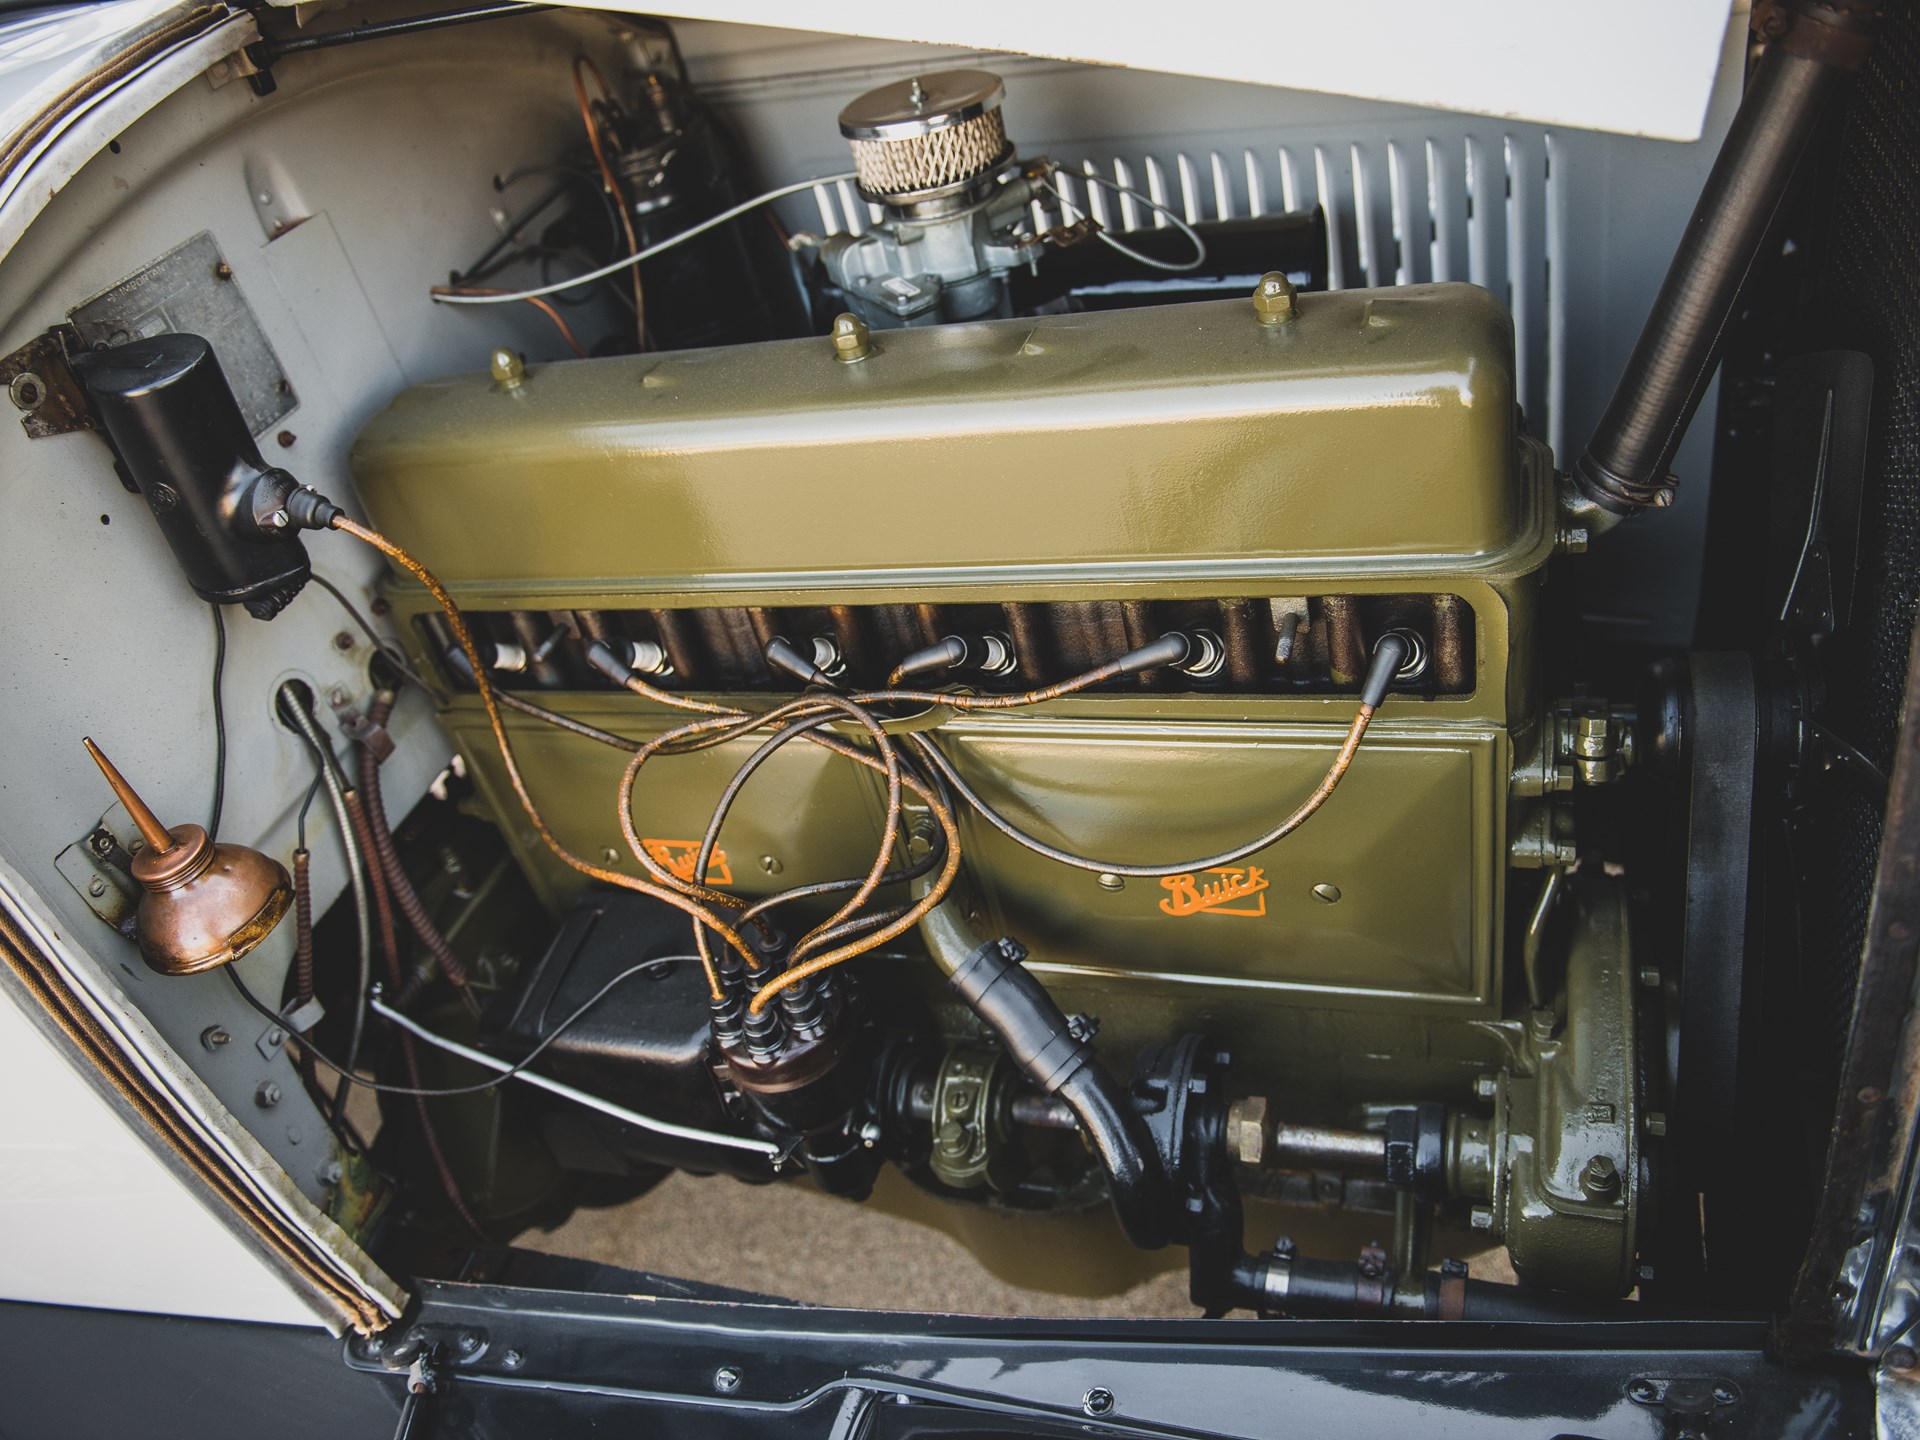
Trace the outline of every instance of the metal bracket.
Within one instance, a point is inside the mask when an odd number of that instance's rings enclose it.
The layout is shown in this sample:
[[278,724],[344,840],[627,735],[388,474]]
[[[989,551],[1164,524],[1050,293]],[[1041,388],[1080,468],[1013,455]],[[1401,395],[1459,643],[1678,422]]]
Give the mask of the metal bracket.
[[58,325],[0,360],[0,387],[4,387],[13,406],[22,413],[20,424],[29,438],[38,439],[96,429],[83,393],[68,364],[69,356],[82,347],[72,326]]
[[130,871],[132,853],[144,843],[128,812],[117,803],[84,836],[62,850],[55,858],[55,869],[75,889],[89,909],[116,931],[132,939],[141,892]]
[[1711,1377],[1658,1377],[1642,1376],[1629,1381],[1626,1391],[1628,1398],[1636,1404],[1666,1412],[1672,1440],[1694,1440],[1705,1435],[1707,1425],[1717,1410],[1737,1406],[1741,1397],[1739,1388],[1730,1381]]

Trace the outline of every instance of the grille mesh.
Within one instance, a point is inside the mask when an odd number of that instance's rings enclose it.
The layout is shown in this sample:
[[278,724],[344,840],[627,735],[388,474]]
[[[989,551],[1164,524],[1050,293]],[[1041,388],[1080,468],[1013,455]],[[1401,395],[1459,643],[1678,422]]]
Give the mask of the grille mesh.
[[959,184],[986,171],[1007,149],[1003,117],[997,106],[968,121],[902,140],[850,140],[859,185],[868,195],[881,198],[908,195]]
[[[1852,623],[1829,652],[1827,725],[1883,767],[1890,767],[1897,740],[1909,642],[1920,585],[1920,23],[1911,7],[1893,7],[1845,118],[1816,330],[1820,343],[1866,351],[1877,367],[1862,506],[1858,579]],[[1826,989],[1827,1065],[1836,1067],[1851,1009],[1881,829],[1875,808],[1841,786],[1827,786],[1803,819],[1797,850],[1808,870],[1805,928],[1814,983]]]

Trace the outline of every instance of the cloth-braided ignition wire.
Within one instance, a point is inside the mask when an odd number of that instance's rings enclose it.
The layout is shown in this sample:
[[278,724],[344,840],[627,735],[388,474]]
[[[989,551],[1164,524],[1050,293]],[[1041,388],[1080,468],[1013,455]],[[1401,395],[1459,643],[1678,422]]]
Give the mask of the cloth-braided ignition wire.
[[1016,827],[971,788],[943,752],[923,735],[908,738],[951,787],[989,823],[1020,845],[1047,858],[1076,868],[1134,878],[1163,878],[1236,864],[1285,838],[1312,816],[1329,798],[1348,769],[1374,714],[1375,706],[1361,704],[1341,748],[1316,790],[1278,826],[1258,837],[1221,854],[1160,865],[1136,865],[1084,857],[1043,842]]
[[[585,88],[585,72],[591,71],[606,104],[611,108],[612,94],[602,71],[590,56],[575,56],[572,68],[574,89],[591,150],[608,193],[618,211],[629,256],[636,255],[640,248],[629,205],[601,144],[600,128]],[[642,351],[646,350],[645,305],[640,268],[636,263],[630,271],[635,311],[637,342]]]
[[[841,960],[876,947],[904,927],[894,928],[904,916],[911,925],[944,894],[958,861],[937,884],[932,900],[918,907],[854,921],[847,918],[887,879],[885,867],[899,836],[899,785],[904,782],[923,798],[941,819],[943,834],[957,845],[958,833],[949,809],[928,785],[899,771],[897,750],[879,722],[844,697],[814,695],[748,717],[755,729],[790,715],[801,712],[811,717],[790,725],[759,747],[739,769],[717,804],[695,863],[694,879],[703,877],[724,818],[745,780],[780,746],[801,736],[887,775],[889,784],[888,822],[873,865],[848,902],[809,934],[788,960],[803,959],[805,952],[873,925],[881,932],[847,949]],[[692,722],[665,733],[635,755],[621,782],[618,815],[625,838],[644,864],[648,861],[632,823],[632,787],[645,760],[683,738],[706,730],[738,733],[743,728],[738,718],[721,715]],[[869,728],[885,758],[879,760],[838,737],[816,735],[817,727],[851,714]],[[749,913],[755,914],[797,896],[790,892],[756,904]],[[783,977],[762,992],[768,997],[796,981]],[[803,887],[816,893],[838,891],[840,882],[823,887]],[[697,944],[704,950],[704,936],[696,935]]]
[[[435,599],[467,658],[511,787],[535,832],[555,855],[575,870],[597,881],[663,900],[719,933],[746,961],[753,953],[752,948],[728,923],[705,906],[691,900],[675,890],[595,865],[567,849],[551,831],[528,789],[515,756],[485,664],[459,606],[434,573],[396,542],[344,515],[336,515],[330,526],[375,548],[413,575]],[[704,966],[713,999],[726,998],[717,970],[709,963]]]
[[[838,910],[806,937],[837,925],[862,905],[879,885],[898,837],[901,812],[901,784],[897,750],[879,722],[859,707],[838,697],[821,696],[816,703],[856,719],[868,728],[883,759],[888,785],[887,819],[874,864],[853,895]],[[717,803],[692,870],[691,883],[703,883],[722,822],[747,778],[775,751],[804,732],[831,721],[831,716],[793,722],[770,737],[740,766]],[[624,838],[639,859],[660,875],[648,859],[632,819],[632,793],[640,768],[664,745],[688,733],[726,723],[721,718],[692,722],[665,733],[640,749],[628,764],[619,788],[618,817]],[[769,712],[758,719],[763,726],[775,712]]]

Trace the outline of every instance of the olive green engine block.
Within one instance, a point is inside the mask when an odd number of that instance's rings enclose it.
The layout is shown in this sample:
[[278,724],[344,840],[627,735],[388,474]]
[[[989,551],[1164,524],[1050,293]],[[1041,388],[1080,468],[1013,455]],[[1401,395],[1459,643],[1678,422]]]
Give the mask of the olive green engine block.
[[[1065,1007],[1095,1012],[1116,1058],[1198,1028],[1232,1046],[1237,1071],[1305,1119],[1350,1124],[1371,1106],[1437,1098],[1484,1119],[1461,1128],[1457,1192],[1477,1228],[1508,1240],[1524,1279],[1616,1293],[1631,1285],[1636,1185],[1599,1195],[1581,1177],[1601,1150],[1620,1177],[1637,1175],[1629,955],[1618,897],[1574,886],[1576,920],[1545,940],[1553,994],[1532,1006],[1518,977],[1522,927],[1507,935],[1509,880],[1524,912],[1545,868],[1569,858],[1549,804],[1564,781],[1533,651],[1539,578],[1556,545],[1554,476],[1545,450],[1517,433],[1510,322],[1484,290],[1436,285],[1300,296],[1290,318],[1263,317],[1246,299],[890,332],[849,363],[825,339],[520,367],[415,385],[368,425],[353,450],[354,477],[374,524],[431,565],[483,631],[522,659],[497,679],[570,716],[639,740],[681,719],[608,684],[580,662],[583,642],[611,636],[657,644],[678,687],[738,701],[793,688],[758,659],[766,637],[827,638],[856,677],[877,679],[910,650],[967,625],[1005,632],[1020,668],[979,686],[1015,690],[1103,661],[1173,625],[1215,630],[1226,653],[1215,676],[1144,676],[1027,710],[922,715],[971,784],[1037,836],[1089,856],[1147,865],[1226,850],[1296,806],[1324,774],[1355,712],[1358,660],[1384,627],[1413,629],[1432,653],[1426,672],[1388,697],[1338,792],[1300,831],[1236,868],[1157,881],[1098,875],[1039,858],[963,813],[964,888],[982,930],[1019,936]],[[790,746],[754,777],[723,829],[715,879],[747,895],[864,872],[877,844],[884,798],[876,777],[812,746]],[[389,595],[419,667],[444,680],[443,718],[520,860],[556,907],[579,881],[542,849],[508,791],[476,696],[445,662],[446,635],[424,590],[396,583]],[[616,822],[619,752],[510,715],[528,783],[562,842],[637,874]],[[635,796],[639,832],[668,864],[688,863],[718,793],[753,741],[650,765]]]

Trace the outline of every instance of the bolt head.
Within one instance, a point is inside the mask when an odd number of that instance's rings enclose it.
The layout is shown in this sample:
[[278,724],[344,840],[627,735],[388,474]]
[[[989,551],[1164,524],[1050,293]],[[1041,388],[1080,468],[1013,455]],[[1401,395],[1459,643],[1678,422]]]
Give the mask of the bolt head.
[[200,1037],[203,1047],[210,1051],[215,1051],[229,1043],[232,1037],[224,1027],[213,1025],[203,1030]]
[[1608,1155],[1596,1155],[1589,1160],[1581,1175],[1581,1186],[1589,1198],[1597,1200],[1611,1199],[1618,1192],[1620,1185],[1620,1176],[1614,1161]]
[[1475,1091],[1477,1097],[1483,1100],[1492,1100],[1498,1097],[1499,1083],[1497,1077],[1491,1074],[1483,1074],[1476,1078]]
[[1099,1417],[1109,1415],[1115,1410],[1117,1403],[1114,1393],[1104,1387],[1097,1386],[1089,1389],[1083,1397],[1082,1405],[1083,1413],[1091,1417]]
[[255,1097],[256,1105],[263,1109],[275,1107],[282,1100],[282,1092],[279,1084],[269,1081],[261,1084],[256,1090]]
[[714,1388],[721,1393],[731,1393],[739,1389],[743,1379],[741,1371],[736,1367],[729,1365],[718,1368],[714,1375]]
[[1284,273],[1275,271],[1264,275],[1257,284],[1253,296],[1254,310],[1263,323],[1276,325],[1287,323],[1296,317],[1296,287]]
[[1470,1225],[1472,1229],[1480,1231],[1491,1231],[1494,1227],[1495,1216],[1493,1211],[1486,1207],[1474,1207],[1470,1213]]

